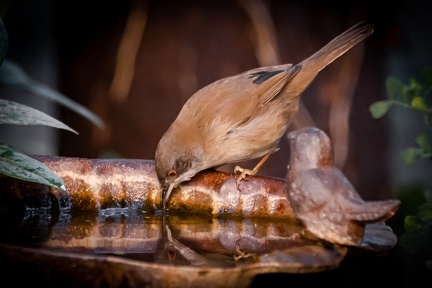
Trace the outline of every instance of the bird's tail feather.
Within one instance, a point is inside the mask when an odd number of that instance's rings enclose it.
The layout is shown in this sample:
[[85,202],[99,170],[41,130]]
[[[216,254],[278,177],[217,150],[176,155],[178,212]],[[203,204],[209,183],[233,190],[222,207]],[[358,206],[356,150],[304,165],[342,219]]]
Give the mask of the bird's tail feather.
[[293,69],[293,67],[301,67],[301,69],[297,75],[290,80],[291,84],[286,87],[289,91],[288,95],[293,95],[295,94],[300,95],[309,85],[320,71],[339,57],[373,33],[373,24],[364,24],[360,22],[347,30],[335,38],[311,56],[295,66],[289,67],[287,69]]
[[317,73],[353,47],[362,41],[373,33],[373,24],[364,24],[364,22],[359,22],[335,38],[311,56],[304,61],[311,62],[316,67],[320,67],[316,70],[316,74]]
[[390,199],[386,200],[374,201],[369,201],[365,202],[360,205],[353,206],[349,212],[351,219],[357,221],[374,223],[375,222],[384,221],[388,219],[393,216],[398,209],[400,205],[400,200],[396,199]]

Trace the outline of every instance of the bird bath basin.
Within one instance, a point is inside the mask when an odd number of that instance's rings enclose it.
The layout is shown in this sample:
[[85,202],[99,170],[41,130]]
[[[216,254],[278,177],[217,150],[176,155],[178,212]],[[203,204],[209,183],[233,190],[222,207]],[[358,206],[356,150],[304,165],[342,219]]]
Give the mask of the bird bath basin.
[[314,274],[337,270],[348,257],[382,257],[394,247],[397,240],[391,229],[383,223],[366,225],[361,245],[354,247],[335,244],[313,237],[295,217],[285,194],[286,184],[284,180],[257,176],[251,177],[237,194],[230,188],[235,175],[213,171],[202,172],[191,181],[173,192],[168,215],[161,213],[161,196],[152,161],[143,160],[111,159],[102,160],[43,156],[34,156],[63,178],[68,192],[7,177],[0,177],[1,202],[0,211],[1,232],[0,237],[0,263],[8,263],[0,269],[0,281],[13,281],[6,283],[76,287],[201,287],[207,285],[214,287],[252,287],[257,276],[283,274]]

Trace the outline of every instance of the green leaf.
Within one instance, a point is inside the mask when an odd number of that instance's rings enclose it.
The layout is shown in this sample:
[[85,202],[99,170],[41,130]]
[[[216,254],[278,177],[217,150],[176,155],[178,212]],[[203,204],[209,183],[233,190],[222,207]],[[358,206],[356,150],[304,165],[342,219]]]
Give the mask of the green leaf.
[[418,214],[417,214],[420,219],[424,221],[427,221],[432,219],[432,204],[428,203],[424,203],[418,207]]
[[387,78],[386,85],[386,89],[389,99],[393,100],[398,98],[398,95],[401,95],[401,93],[403,85],[401,81],[392,76],[391,76]]
[[19,66],[6,59],[0,67],[0,86],[9,86],[21,89],[32,94],[44,97],[57,102],[62,105],[74,111],[87,119],[99,127],[103,127],[103,123],[101,119],[85,107],[73,101],[64,95],[44,85],[29,78]]
[[373,117],[377,119],[382,117],[387,113],[390,108],[394,103],[394,101],[388,100],[384,100],[382,101],[378,101],[370,105],[369,109]]
[[429,108],[424,98],[419,96],[417,96],[413,98],[411,102],[411,107],[416,110],[422,112],[429,112]]
[[423,241],[423,235],[419,233],[415,233],[411,232],[412,233],[405,233],[401,235],[398,241],[402,247],[404,247],[408,252],[413,253],[417,251],[421,245]]
[[432,204],[432,188],[428,188],[424,190],[424,196],[427,202],[428,203]]
[[409,82],[409,84],[402,87],[402,101],[404,104],[411,105],[412,102],[415,97],[419,97],[420,94],[421,96],[422,87],[415,79],[411,79]]
[[432,67],[430,66],[426,66],[421,68],[421,80],[424,86],[423,89],[424,87],[423,95],[427,95],[425,94],[430,91],[432,87]]
[[404,163],[407,165],[409,165],[419,158],[420,152],[418,148],[411,147],[404,149],[402,152],[402,158],[404,159]]
[[66,189],[63,180],[42,163],[24,154],[15,151],[10,145],[0,144],[0,173],[12,177],[27,181],[34,182],[54,187],[65,191]]
[[1,16],[0,19],[0,65],[2,64],[5,58],[8,51],[9,42],[8,39],[8,34],[6,29],[4,25]]
[[410,216],[405,217],[404,222],[404,227],[406,231],[411,232],[423,231],[428,229],[428,225],[427,225],[419,218],[418,217],[409,215]]
[[426,132],[423,133],[416,137],[416,142],[420,148],[422,148],[425,153],[432,153],[432,143],[430,138]]
[[432,260],[429,260],[425,261],[425,264],[428,269],[432,270]]
[[77,132],[68,126],[59,121],[52,117],[36,109],[29,107],[25,105],[10,101],[2,99],[0,99],[0,124],[28,125],[42,125],[68,130],[77,134]]

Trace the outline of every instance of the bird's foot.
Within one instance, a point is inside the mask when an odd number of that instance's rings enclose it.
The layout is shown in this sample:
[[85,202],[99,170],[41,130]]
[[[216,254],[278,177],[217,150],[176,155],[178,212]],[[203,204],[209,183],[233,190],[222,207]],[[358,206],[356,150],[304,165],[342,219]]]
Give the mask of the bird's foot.
[[236,166],[234,170],[234,173],[240,172],[241,173],[237,179],[237,186],[239,185],[240,181],[246,178],[246,176],[250,176],[255,175],[255,171],[243,168],[239,166]]
[[237,261],[241,259],[245,259],[250,257],[254,257],[257,255],[254,253],[246,253],[245,251],[241,251],[239,244],[238,242],[236,245],[236,253],[233,257],[235,261]]

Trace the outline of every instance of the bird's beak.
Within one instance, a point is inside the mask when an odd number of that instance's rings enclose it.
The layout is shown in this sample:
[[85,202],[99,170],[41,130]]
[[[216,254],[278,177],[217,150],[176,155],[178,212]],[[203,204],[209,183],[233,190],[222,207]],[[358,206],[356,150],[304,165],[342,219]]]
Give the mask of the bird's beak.
[[175,184],[173,181],[169,186],[166,192],[163,196],[163,208],[165,212],[166,209],[166,203],[169,198],[172,191],[175,185]]

